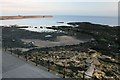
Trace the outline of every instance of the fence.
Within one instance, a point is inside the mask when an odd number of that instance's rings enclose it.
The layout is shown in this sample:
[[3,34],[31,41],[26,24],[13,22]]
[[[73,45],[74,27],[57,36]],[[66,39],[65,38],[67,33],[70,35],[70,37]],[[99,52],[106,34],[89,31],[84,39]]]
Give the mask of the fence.
[[[83,76],[75,77],[75,75],[73,73],[69,74],[68,70],[67,72],[68,68],[69,67],[66,67],[65,63],[64,66],[60,66],[53,62],[48,59],[49,60],[43,60],[41,55],[41,57],[38,57],[37,53],[36,55],[35,53],[33,57],[33,54],[29,54],[29,53],[24,54],[19,50],[18,49],[14,50],[13,50],[11,47],[8,51],[10,51],[11,54],[15,54],[16,55],[20,58],[21,57],[25,58],[26,61],[30,61],[35,63],[36,67],[37,66],[41,65],[47,68],[48,72],[53,72],[51,71],[57,72],[60,76],[61,74],[62,78],[69,78],[73,79],[77,80],[75,79],[82,80],[95,80],[93,79],[97,80],[95,78],[86,74],[85,75],[85,70],[84,72],[80,72],[78,73],[82,75]],[[91,77],[88,79],[86,79],[86,76]],[[7,50],[5,48],[5,51],[7,51]],[[73,76],[70,76],[71,75]]]

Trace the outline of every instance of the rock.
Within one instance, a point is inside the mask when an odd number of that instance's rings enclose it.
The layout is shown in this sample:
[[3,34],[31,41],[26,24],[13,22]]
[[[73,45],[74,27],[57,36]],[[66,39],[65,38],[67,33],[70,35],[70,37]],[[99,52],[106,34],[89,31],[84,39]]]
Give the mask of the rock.
[[94,74],[93,74],[96,78],[101,79],[105,76],[105,73],[99,70],[96,70]]

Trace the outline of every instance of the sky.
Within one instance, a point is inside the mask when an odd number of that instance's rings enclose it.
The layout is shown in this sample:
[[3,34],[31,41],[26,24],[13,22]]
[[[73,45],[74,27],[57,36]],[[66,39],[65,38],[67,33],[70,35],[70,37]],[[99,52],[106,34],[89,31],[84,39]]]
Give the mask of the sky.
[[0,6],[1,14],[0,15],[20,15],[18,14],[25,15],[75,15],[92,16],[117,16],[118,10],[118,2],[108,2],[108,0],[105,2],[96,2],[92,1],[90,2],[89,0],[89,2],[85,0],[87,2],[80,2],[80,0],[79,1],[79,2],[73,0],[72,2],[72,0],[68,2],[69,1],[63,2],[59,0],[55,2],[56,1],[52,0],[50,1],[52,2],[48,2],[51,0],[45,0],[43,1],[45,2],[38,0],[0,0]]

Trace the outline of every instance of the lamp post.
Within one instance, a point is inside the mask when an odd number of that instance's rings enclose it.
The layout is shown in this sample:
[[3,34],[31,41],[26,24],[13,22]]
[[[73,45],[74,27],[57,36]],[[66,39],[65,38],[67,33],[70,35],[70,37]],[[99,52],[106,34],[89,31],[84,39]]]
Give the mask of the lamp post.
[[19,58],[21,54],[21,50],[17,49],[16,50],[16,54],[17,52],[18,58]]
[[12,55],[12,47],[10,47],[10,52]]
[[[13,38],[12,41],[12,45],[14,45],[15,40]],[[10,47],[11,55],[12,53],[12,48],[13,46]]]
[[36,60],[35,63],[36,61],[36,66],[38,66],[38,56],[36,54]]
[[11,51],[11,55],[12,53],[12,48],[13,46],[12,45],[14,45],[15,40],[13,36],[14,30],[11,30],[11,39],[12,43],[10,49]]
[[38,66],[38,52],[36,52],[35,57],[36,55],[35,60],[36,66]]
[[50,63],[49,59],[50,55],[46,50],[47,58],[47,63],[48,73],[50,70]]
[[66,64],[63,60],[63,63],[62,61],[64,69],[63,74],[63,78],[65,78],[66,74]]
[[49,58],[47,62],[48,62],[48,73],[50,70],[50,63]]
[[28,61],[28,53],[25,54],[26,61]]

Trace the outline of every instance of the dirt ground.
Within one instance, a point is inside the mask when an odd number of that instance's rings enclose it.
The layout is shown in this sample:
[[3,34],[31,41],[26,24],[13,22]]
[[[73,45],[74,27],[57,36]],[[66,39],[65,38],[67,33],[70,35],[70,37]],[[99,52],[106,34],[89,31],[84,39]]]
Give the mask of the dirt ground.
[[33,42],[34,44],[35,45],[39,47],[50,47],[57,46],[70,45],[78,44],[83,42],[85,41],[81,41],[73,37],[69,36],[57,36],[57,39],[54,41],[47,41],[36,39],[22,39],[22,41],[29,43],[29,42]]

